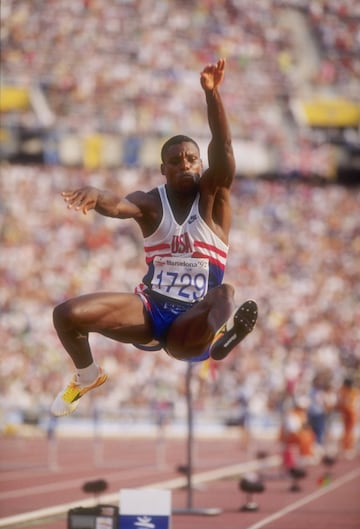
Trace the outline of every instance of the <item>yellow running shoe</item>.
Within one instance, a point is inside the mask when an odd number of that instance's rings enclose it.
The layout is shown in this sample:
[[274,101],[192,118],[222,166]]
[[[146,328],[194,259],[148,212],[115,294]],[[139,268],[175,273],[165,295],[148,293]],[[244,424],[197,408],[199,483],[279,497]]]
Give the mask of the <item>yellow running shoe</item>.
[[244,339],[246,335],[252,331],[257,321],[258,311],[256,302],[252,300],[248,300],[235,310],[230,317],[217,331],[210,347],[210,356],[215,360],[223,360],[237,344]]
[[77,407],[79,403],[79,399],[87,392],[103,384],[107,380],[107,376],[100,367],[99,369],[99,373],[97,378],[91,383],[87,385],[81,385],[78,381],[77,376],[75,373],[71,380],[64,390],[60,391],[53,402],[51,409],[51,413],[55,416],[65,416],[71,414]]

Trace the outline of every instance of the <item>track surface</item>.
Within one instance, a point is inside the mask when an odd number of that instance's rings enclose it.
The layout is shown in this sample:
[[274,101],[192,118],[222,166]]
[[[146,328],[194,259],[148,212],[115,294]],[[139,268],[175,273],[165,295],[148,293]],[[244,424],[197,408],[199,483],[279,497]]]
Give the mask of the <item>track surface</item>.
[[[82,485],[86,480],[105,479],[108,483],[108,490],[96,501],[117,504],[119,489],[154,486],[172,489],[172,529],[332,529],[360,529],[360,457],[350,461],[340,458],[331,469],[319,465],[308,467],[299,492],[289,491],[291,482],[276,463],[279,447],[272,443],[253,443],[250,451],[244,453],[237,438],[213,439],[196,439],[193,452],[194,466],[191,492],[187,487],[188,480],[177,468],[187,462],[186,439],[168,439],[162,443],[155,439],[112,439],[97,441],[89,439],[61,439],[51,442],[41,438],[8,438],[0,438],[0,528],[67,529],[66,513],[70,506],[86,505],[94,500],[82,491]],[[242,512],[240,509],[247,499],[238,487],[239,477],[245,473],[248,465],[260,465],[265,479],[266,492],[253,498],[259,505],[258,512]],[[257,450],[266,450],[270,457],[268,466],[256,458]],[[212,516],[201,514],[205,508],[218,508],[220,513]],[[331,474],[327,484],[320,485],[319,481],[327,472]]]

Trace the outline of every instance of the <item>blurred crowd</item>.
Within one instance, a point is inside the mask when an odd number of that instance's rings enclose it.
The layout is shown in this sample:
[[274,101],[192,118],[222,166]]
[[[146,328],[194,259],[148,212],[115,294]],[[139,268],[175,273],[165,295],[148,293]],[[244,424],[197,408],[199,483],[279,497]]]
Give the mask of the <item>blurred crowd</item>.
[[[226,280],[235,286],[237,303],[252,297],[259,303],[259,320],[255,331],[223,362],[197,365],[194,371],[194,386],[197,407],[217,419],[236,414],[239,391],[245,392],[251,404],[251,413],[281,414],[285,403],[310,394],[315,376],[325,376],[333,391],[337,392],[345,377],[351,376],[357,385],[359,381],[360,355],[360,228],[358,220],[360,189],[334,185],[312,186],[303,183],[238,179],[233,190],[234,215]],[[118,290],[133,291],[145,272],[142,240],[135,223],[105,218],[92,212],[86,215],[67,209],[59,192],[86,183],[111,189],[123,194],[135,189],[149,189],[163,180],[159,173],[143,173],[135,169],[96,173],[68,170],[58,167],[3,166],[0,184],[1,206],[1,239],[0,268],[2,313],[0,331],[3,360],[0,367],[1,405],[3,411],[13,408],[44,413],[72,368],[52,326],[52,308],[66,298],[95,290]],[[186,363],[172,360],[163,352],[149,353],[93,335],[91,339],[97,361],[110,373],[109,382],[94,395],[105,411],[120,412],[123,406],[144,406],[158,402],[171,402],[176,413],[185,406],[184,391]],[[92,401],[85,398],[82,412],[87,413]]]
[[[351,0],[204,0],[200,2],[185,0],[45,0],[1,0],[1,82],[41,86],[56,117],[56,130],[86,134],[94,131],[116,133],[123,137],[161,137],[181,132],[202,138],[208,133],[203,97],[196,74],[208,63],[225,56],[229,73],[222,88],[234,138],[276,147],[284,153],[286,175],[299,165],[291,157],[307,140],[295,134],[289,108],[290,100],[323,90],[359,101],[360,8]],[[283,414],[303,396],[308,398],[320,376],[337,396],[346,376],[359,382],[360,350],[360,228],[358,219],[360,191],[329,184],[316,187],[290,180],[283,182],[238,179],[233,189],[234,219],[226,280],[236,286],[238,302],[250,297],[258,300],[260,315],[257,329],[222,363],[197,365],[194,376],[197,409],[224,420],[236,420],[240,393],[250,405],[250,414]],[[86,217],[66,209],[59,192],[86,183],[111,188],[121,194],[136,189],[149,189],[162,181],[159,173],[130,166],[93,172],[56,166],[2,166],[0,183],[0,226],[1,232],[0,285],[2,361],[0,366],[1,410],[21,409],[24,413],[46,414],[52,399],[72,369],[52,328],[52,308],[67,297],[96,290],[133,290],[145,271],[141,235],[131,222],[106,219],[90,213]],[[110,374],[109,381],[95,395],[105,411],[165,402],[172,404],[176,413],[184,404],[186,363],[173,361],[165,353],[145,353],[95,335],[91,337],[97,359]],[[33,114],[6,115],[17,124],[34,127]],[[80,413],[88,413],[93,399],[89,396]],[[303,164],[298,171],[307,172]]]
[[296,1],[209,0],[198,2],[175,0],[160,2],[153,0],[73,0],[34,0],[28,3],[17,0],[3,0],[1,18],[2,77],[5,82],[21,83],[26,86],[41,85],[56,116],[56,127],[61,130],[88,131],[110,131],[123,134],[150,134],[167,135],[181,129],[195,136],[203,136],[206,125],[198,79],[194,72],[200,72],[204,65],[226,56],[230,73],[224,86],[224,93],[235,137],[275,146],[288,145],[291,140],[288,101],[294,97],[308,95],[308,88],[324,87],[338,95],[359,99],[357,79],[359,75],[359,15],[352,0]]
[[360,6],[350,0],[326,0],[324,1],[310,1],[306,3],[307,9],[306,9],[308,21],[316,36],[320,45],[322,59],[319,80],[329,84],[342,84],[349,78],[359,78],[360,74]]

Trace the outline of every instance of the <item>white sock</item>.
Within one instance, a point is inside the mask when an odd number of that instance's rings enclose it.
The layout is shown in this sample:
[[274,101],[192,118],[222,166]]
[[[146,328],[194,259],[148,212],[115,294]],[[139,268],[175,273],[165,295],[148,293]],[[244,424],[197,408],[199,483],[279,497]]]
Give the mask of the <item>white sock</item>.
[[90,365],[84,368],[77,368],[77,374],[78,380],[81,385],[86,385],[94,381],[97,377],[99,373],[99,367],[93,361]]

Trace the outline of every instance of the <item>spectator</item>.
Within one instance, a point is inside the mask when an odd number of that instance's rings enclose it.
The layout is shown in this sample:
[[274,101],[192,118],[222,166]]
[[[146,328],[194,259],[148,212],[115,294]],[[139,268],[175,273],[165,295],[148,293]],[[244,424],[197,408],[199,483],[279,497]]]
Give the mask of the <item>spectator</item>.
[[356,456],[356,427],[359,414],[359,391],[354,385],[353,379],[347,376],[343,381],[338,394],[338,406],[341,416],[343,430],[341,447],[345,455],[349,460]]

